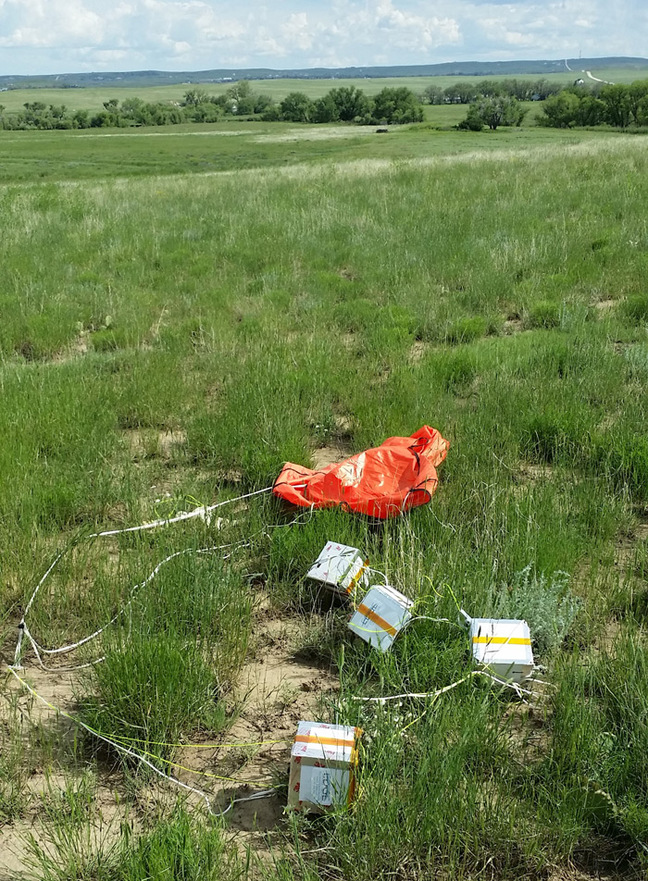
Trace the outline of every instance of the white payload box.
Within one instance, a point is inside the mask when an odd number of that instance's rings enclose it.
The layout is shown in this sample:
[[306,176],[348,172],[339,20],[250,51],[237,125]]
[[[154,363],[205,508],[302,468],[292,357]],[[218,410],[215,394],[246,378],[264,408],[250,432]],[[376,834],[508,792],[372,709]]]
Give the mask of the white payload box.
[[389,585],[380,585],[371,587],[357,607],[348,624],[349,628],[364,640],[384,653],[390,648],[399,632],[407,625],[412,616],[410,610],[414,603]]
[[525,620],[473,618],[470,622],[470,632],[473,656],[476,663],[501,679],[519,683],[528,677],[534,669],[534,665],[529,626]]
[[359,549],[332,541],[328,541],[324,548],[307,574],[307,577],[323,584],[332,591],[344,596],[352,594],[357,586],[364,587],[368,586],[368,561],[364,559]]
[[363,730],[357,727],[306,721],[300,721],[292,748],[288,792],[288,805],[299,811],[321,812],[350,804],[355,796],[358,758],[358,742]]

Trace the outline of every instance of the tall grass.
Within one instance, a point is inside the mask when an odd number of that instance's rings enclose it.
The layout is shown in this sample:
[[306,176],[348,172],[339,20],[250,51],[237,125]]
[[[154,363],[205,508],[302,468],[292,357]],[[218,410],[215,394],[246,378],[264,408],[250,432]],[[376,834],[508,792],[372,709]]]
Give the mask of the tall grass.
[[109,822],[99,819],[93,824],[87,814],[92,811],[91,801],[82,805],[79,792],[69,789],[62,793],[58,804],[51,805],[36,835],[32,833],[28,839],[30,864],[43,881],[135,881],[170,877],[190,881],[240,878],[243,864],[225,843],[220,828],[203,828],[180,806],[154,829],[138,836],[134,835],[128,822],[121,823],[121,829],[114,829]]
[[215,733],[225,726],[226,718],[222,700],[231,686],[231,679],[245,656],[250,623],[250,594],[233,571],[223,570],[221,562],[188,555],[173,560],[150,590],[138,593],[125,618],[104,640],[105,660],[93,667],[87,687],[91,696],[83,702],[83,718],[92,729],[135,750],[164,758],[172,757],[180,739],[197,730]]
[[[303,463],[320,447],[357,451],[432,423],[452,442],[432,504],[379,526],[337,511],[319,512],[295,522],[270,496],[222,512],[230,523],[192,525],[76,546],[53,573],[32,613],[33,632],[48,646],[87,634],[111,618],[160,559],[178,550],[245,541],[238,557],[185,555],[172,561],[142,590],[97,645],[106,660],[77,684],[78,710],[92,727],[109,736],[129,738],[167,763],[175,743],[201,730],[217,733],[227,726],[225,695],[245,658],[252,619],[251,575],[278,610],[304,613],[304,645],[340,672],[341,694],[330,702],[328,718],[366,729],[359,799],[353,810],[314,821],[297,818],[269,877],[496,876],[546,877],[550,865],[591,864],[598,852],[613,856],[627,875],[641,872],[647,843],[645,820],[645,508],[648,489],[645,377],[646,154],[640,139],[587,137],[576,150],[558,141],[536,150],[500,150],[496,139],[454,142],[457,154],[413,163],[357,154],[358,163],[214,176],[112,180],[75,187],[49,184],[5,188],[0,195],[8,229],[0,248],[7,284],[0,296],[0,434],[0,589],[9,619],[16,618],[56,551],[101,526],[122,526],[269,485],[285,460]],[[359,547],[424,616],[456,618],[457,603],[473,614],[515,614],[533,619],[537,651],[556,694],[530,709],[483,685],[469,681],[433,703],[411,699],[378,710],[353,698],[435,690],[464,676],[472,667],[466,635],[456,627],[417,620],[384,657],[350,638],[343,606],[330,609],[321,631],[311,630],[322,608],[303,577],[328,538]],[[130,847],[139,863],[107,862],[107,877],[137,877],[166,863],[190,877],[199,862],[216,867],[219,845],[185,818]],[[417,131],[396,136],[414,152],[436,134]],[[601,651],[600,633],[608,627],[620,633],[612,649]],[[322,158],[305,140],[297,157]],[[57,856],[47,872],[69,864]]]

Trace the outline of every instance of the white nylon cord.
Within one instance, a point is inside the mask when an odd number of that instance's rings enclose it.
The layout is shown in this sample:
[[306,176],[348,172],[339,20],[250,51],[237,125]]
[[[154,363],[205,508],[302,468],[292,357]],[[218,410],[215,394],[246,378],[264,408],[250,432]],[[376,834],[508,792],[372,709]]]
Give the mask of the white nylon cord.
[[417,699],[434,698],[452,690],[468,680],[478,676],[484,676],[500,685],[513,689],[521,698],[522,694],[532,695],[532,692],[521,688],[517,683],[509,682],[502,680],[486,671],[476,670],[468,674],[459,680],[451,684],[433,692],[419,693],[408,693],[379,697],[352,697],[353,701],[368,702],[377,702],[383,704],[388,701],[400,699]]
[[426,616],[416,616],[407,621],[407,626],[416,621],[424,620],[436,623],[445,623],[463,630],[464,628],[459,624],[447,618],[438,618]]
[[[162,519],[128,528],[103,531],[86,536],[86,540],[152,529],[198,517],[203,518],[207,524],[210,520],[209,514],[214,510],[223,506],[271,491],[273,487],[266,488],[215,504],[211,506],[202,506],[189,513],[184,512],[172,518]],[[19,627],[22,631],[26,617],[41,587],[63,556],[67,553],[68,548],[58,554],[38,583],[24,611]],[[14,661],[15,665],[19,663],[20,649],[20,644],[22,640],[22,632],[20,632]]]
[[223,506],[247,499],[271,491],[273,487],[271,486],[232,499],[228,499],[210,506],[202,506],[190,512],[183,512],[171,518],[163,518],[140,525],[119,529],[102,531],[97,533],[89,534],[89,539],[148,530],[184,521],[195,518],[201,518],[209,525],[211,512]]
[[[206,554],[221,550],[231,549],[231,552],[250,545],[251,540],[259,535],[267,535],[269,530],[293,525],[312,518],[314,509],[312,505],[306,514],[299,515],[287,524],[277,524],[266,526],[248,538],[222,545],[198,549],[184,549],[170,555],[161,561],[145,580],[133,586],[129,600],[107,623],[93,633],[75,643],[52,649],[45,648],[38,643],[28,629],[25,619],[41,587],[56,565],[68,550],[60,552],[38,583],[28,603],[19,626],[19,633],[14,658],[13,666],[17,669],[21,668],[20,662],[23,636],[28,639],[34,651],[39,666],[46,672],[69,672],[90,667],[104,660],[104,657],[77,666],[51,669],[43,664],[41,654],[50,655],[63,654],[74,650],[96,638],[116,621],[132,603],[135,592],[144,587],[154,579],[163,565],[176,557],[189,553]],[[232,502],[267,491],[268,489],[227,501]],[[223,560],[229,559],[231,554],[225,554]],[[103,534],[96,534],[88,538],[98,537]]]
[[239,542],[199,549],[189,548],[173,553],[158,563],[152,572],[142,581],[131,587],[130,598],[120,610],[105,624],[93,633],[74,643],[51,649],[47,649],[39,644],[31,634],[23,617],[20,627],[19,639],[17,647],[13,666],[20,668],[20,646],[23,635],[28,639],[34,651],[37,660],[41,668],[47,672],[66,672],[89,667],[104,660],[103,657],[82,665],[66,668],[57,668],[51,670],[44,666],[40,654],[51,655],[64,654],[74,650],[96,638],[115,622],[132,604],[136,591],[144,587],[154,579],[164,565],[177,557],[191,553],[202,554],[211,553],[229,548],[235,549],[249,543],[244,540]]

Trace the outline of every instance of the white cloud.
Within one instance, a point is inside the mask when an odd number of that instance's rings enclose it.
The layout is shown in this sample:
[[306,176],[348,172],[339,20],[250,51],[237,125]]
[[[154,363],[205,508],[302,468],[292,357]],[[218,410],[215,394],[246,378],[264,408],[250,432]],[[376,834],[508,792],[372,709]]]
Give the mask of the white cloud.
[[72,48],[89,44],[94,41],[101,42],[105,31],[105,19],[90,8],[81,0],[7,0],[0,7],[0,45],[6,47],[52,47],[64,45]]
[[309,22],[307,13],[303,12],[291,14],[286,22],[281,29],[281,34],[285,39],[284,44],[303,51],[311,49],[313,42],[313,31]]
[[191,69],[250,67],[370,66],[380,64],[417,64],[462,59],[554,58],[578,53],[644,55],[648,13],[643,0],[618,0],[612,17],[607,0],[423,0],[334,0],[326,5],[319,0],[276,0],[260,5],[251,0],[241,0],[236,4],[219,0],[97,0],[0,0],[0,46],[5,50],[3,66],[13,65],[1,73],[50,73],[92,69],[124,68]]

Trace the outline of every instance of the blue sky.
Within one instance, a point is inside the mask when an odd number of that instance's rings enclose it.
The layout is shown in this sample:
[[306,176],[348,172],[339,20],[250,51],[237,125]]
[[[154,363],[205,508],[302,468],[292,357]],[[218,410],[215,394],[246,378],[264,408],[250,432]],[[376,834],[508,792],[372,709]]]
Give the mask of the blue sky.
[[607,0],[527,0],[508,2],[501,0],[334,0],[328,4],[311,0],[276,0],[269,2],[203,0],[0,0],[0,74],[36,74],[112,70],[195,70],[217,68],[269,67],[273,68],[326,67],[434,63],[459,60],[549,59],[611,55],[642,56],[648,55],[648,4],[643,0],[619,0],[613,5]]

